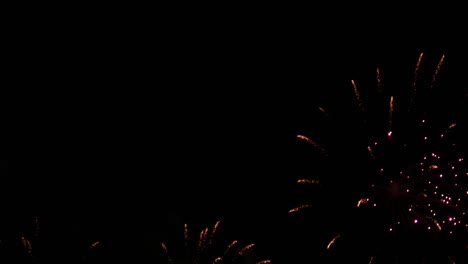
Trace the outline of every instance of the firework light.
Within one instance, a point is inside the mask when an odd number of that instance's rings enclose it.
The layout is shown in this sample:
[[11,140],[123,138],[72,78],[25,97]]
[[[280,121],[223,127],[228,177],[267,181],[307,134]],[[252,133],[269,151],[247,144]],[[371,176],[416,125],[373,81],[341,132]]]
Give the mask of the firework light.
[[6,263],[29,263],[33,264],[50,263],[59,260],[69,263],[94,263],[95,259],[95,254],[101,246],[101,241],[96,240],[92,241],[86,241],[84,245],[77,247],[74,238],[64,235],[62,239],[56,241],[52,244],[44,238],[51,234],[44,234],[41,230],[41,218],[35,216],[31,225],[27,228],[21,231],[21,235],[5,239],[0,239],[0,260]]
[[271,260],[264,260],[258,261],[254,255],[253,252],[255,244],[244,244],[238,240],[234,240],[228,243],[223,244],[219,241],[217,235],[220,221],[217,221],[211,228],[206,227],[197,234],[193,234],[189,232],[188,224],[186,222],[183,227],[183,237],[170,242],[175,246],[173,247],[166,246],[166,243],[161,242],[161,248],[164,253],[167,263],[179,263],[208,264],[236,263],[255,264],[262,264],[271,263]]
[[[334,234],[330,234],[328,242],[324,247],[332,255],[343,253],[360,254],[364,263],[380,263],[390,258],[396,261],[404,261],[405,255],[412,255],[405,260],[426,263],[430,260],[439,263],[458,263],[466,258],[467,252],[466,248],[468,233],[468,176],[464,148],[459,146],[463,137],[460,127],[465,125],[466,117],[456,115],[464,112],[457,100],[450,101],[451,107],[441,101],[446,100],[438,90],[440,86],[439,80],[444,72],[445,55],[441,56],[435,64],[428,81],[424,81],[423,68],[424,54],[420,53],[417,59],[410,87],[404,86],[405,91],[387,90],[384,70],[377,68],[376,83],[377,88],[372,91],[360,90],[359,80],[351,80],[350,85],[353,92],[357,110],[359,133],[364,140],[357,139],[358,152],[364,150],[368,153],[363,165],[368,173],[357,175],[349,175],[348,188],[353,188],[357,195],[342,197],[321,197],[322,202],[332,199],[339,200],[355,206],[347,212],[346,224],[340,225],[341,230]],[[297,138],[310,145],[318,152],[330,157],[332,153],[326,146],[305,135],[299,134]],[[299,179],[298,183],[320,184],[323,189],[330,190],[337,186],[316,177],[312,179]],[[296,214],[303,209],[318,209],[310,204],[303,204],[290,210],[290,214]],[[334,116],[328,112],[327,117],[333,121]],[[365,98],[371,98],[379,102],[371,102]],[[325,112],[324,107],[320,107],[320,112]]]

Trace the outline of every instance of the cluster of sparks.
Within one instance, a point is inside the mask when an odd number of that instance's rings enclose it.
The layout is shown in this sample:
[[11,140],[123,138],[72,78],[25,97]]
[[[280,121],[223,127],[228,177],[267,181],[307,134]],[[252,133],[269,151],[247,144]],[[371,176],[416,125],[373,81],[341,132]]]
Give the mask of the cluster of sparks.
[[[424,224],[428,230],[446,231],[450,234],[453,234],[453,229],[461,226],[468,227],[468,224],[464,223],[466,212],[468,189],[463,180],[458,180],[458,178],[468,177],[464,164],[464,157],[456,157],[453,161],[447,158],[442,154],[432,152],[423,156],[414,168],[409,168],[399,171],[397,176],[386,174],[386,167],[381,167],[376,174],[376,176],[382,184],[374,184],[370,187],[377,190],[382,188],[387,191],[388,195],[395,200],[402,198],[407,198],[411,202],[400,204],[403,208],[400,209],[407,212],[403,217],[394,216],[395,221],[387,228],[391,232],[396,231],[403,220],[410,216],[413,224]],[[379,201],[375,199],[363,198],[368,205],[372,200],[372,206],[377,206]],[[426,136],[423,140],[428,140]],[[362,204],[358,202],[358,207]]]
[[215,240],[220,221],[217,221],[212,228],[206,227],[203,229],[195,239],[191,239],[188,229],[188,225],[184,223],[184,254],[174,254],[169,250],[165,243],[161,242],[161,246],[167,258],[168,263],[179,263],[181,260],[183,263],[204,264],[241,263],[247,263],[264,264],[271,263],[271,260],[267,260],[255,261],[249,258],[250,254],[255,246],[253,243],[243,246],[241,244],[238,240],[234,240],[225,247],[222,254],[215,254],[216,249]]
[[[403,131],[395,130],[393,125],[394,111],[394,96],[389,96],[388,101],[388,117],[385,135],[378,140],[369,139],[370,144],[366,146],[372,165],[376,170],[370,180],[368,192],[356,202],[356,210],[377,210],[387,212],[388,220],[383,222],[382,231],[395,235],[410,229],[417,229],[421,231],[450,236],[455,236],[460,233],[467,233],[468,229],[467,217],[468,203],[468,172],[463,154],[457,147],[457,143],[451,136],[453,131],[457,129],[458,123],[452,123],[440,130],[438,134],[434,133],[436,129],[425,116],[419,118],[417,146],[412,146],[414,142],[400,142],[394,139],[395,134]],[[395,160],[388,160],[388,151],[393,151],[400,155],[411,147],[416,148],[420,151],[415,159],[400,165]],[[414,107],[414,97],[416,93],[418,74],[423,56],[421,52],[416,64],[412,86],[410,107]],[[351,80],[357,104],[362,113],[366,111],[356,82]],[[432,81],[429,88],[433,89],[440,73],[445,56],[441,56],[432,77]],[[297,135],[297,138],[310,144],[320,152],[326,153],[325,149],[316,142],[303,135]],[[329,249],[342,235],[338,234],[331,239],[325,249]],[[380,77],[380,71],[377,67],[377,87],[380,92],[383,84]],[[307,205],[302,205],[290,210],[290,214],[313,206]],[[299,179],[298,183],[318,184],[318,180],[305,179]],[[454,263],[453,258],[449,256],[450,263]],[[326,112],[321,107],[320,112]],[[373,263],[372,256],[369,263]]]
[[[379,166],[374,178],[376,183],[371,184],[371,188],[377,192],[381,189],[385,190],[387,195],[384,199],[390,198],[398,205],[400,212],[407,212],[400,215],[392,214],[393,220],[388,228],[388,232],[395,232],[404,220],[411,219],[412,224],[423,224],[427,230],[446,231],[453,235],[453,229],[461,226],[468,228],[465,222],[466,209],[468,204],[468,189],[466,184],[468,175],[464,162],[463,153],[458,153],[456,143],[445,140],[450,132],[458,125],[453,123],[441,131],[439,135],[433,138],[429,135],[432,128],[424,118],[420,119],[422,148],[427,150],[416,164],[404,167],[396,173],[390,168]],[[383,152],[387,146],[394,144],[392,140],[393,132],[392,128],[394,106],[393,105],[393,96],[390,95],[387,137],[386,142],[375,142],[367,147],[370,155],[374,160],[378,159],[375,152]],[[373,196],[360,199],[357,206],[366,205],[377,206],[380,201]],[[445,58],[444,54],[440,59],[432,78],[430,89],[433,89]],[[421,53],[416,64],[413,90],[416,91],[416,81],[423,54]],[[427,147],[435,144],[442,145],[449,145],[448,149],[440,152],[434,151]],[[360,102],[356,86],[353,80],[357,100]],[[381,83],[379,75],[377,83]],[[402,197],[404,202],[400,203]]]

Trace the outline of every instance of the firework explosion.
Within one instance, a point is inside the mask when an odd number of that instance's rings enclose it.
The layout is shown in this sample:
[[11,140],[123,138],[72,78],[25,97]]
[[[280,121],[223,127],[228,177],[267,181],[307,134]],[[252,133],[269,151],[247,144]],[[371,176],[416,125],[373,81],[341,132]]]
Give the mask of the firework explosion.
[[[353,197],[354,208],[348,213],[349,223],[342,231],[331,236],[328,243],[323,248],[336,254],[348,244],[363,242],[351,248],[359,250],[366,263],[387,263],[384,259],[392,258],[397,263],[405,259],[404,254],[415,256],[411,258],[412,263],[458,263],[465,260],[467,253],[468,221],[468,174],[463,147],[459,147],[460,131],[459,127],[465,125],[466,117],[457,118],[451,117],[439,102],[441,98],[437,91],[439,78],[442,73],[445,57],[441,55],[427,83],[420,80],[423,56],[422,52],[417,59],[410,85],[408,104],[400,103],[406,99],[400,94],[385,94],[385,83],[381,78],[381,70],[377,67],[375,80],[378,103],[365,104],[358,85],[358,81],[351,80],[350,85],[354,93],[363,140],[358,145],[368,153],[365,164],[368,168],[368,175],[360,175],[359,184],[366,185],[355,187],[361,193]],[[331,153],[322,145],[305,135],[299,134],[297,138],[307,143],[324,156],[329,157]],[[299,179],[298,183],[315,185],[327,190],[333,187],[315,179]],[[290,210],[291,215],[307,208],[318,208],[310,204],[303,204]],[[320,107],[319,110],[329,118],[334,116]],[[384,118],[377,113],[386,113]],[[435,255],[442,257],[436,260]]]
[[[182,243],[180,248],[176,246],[169,248],[165,243],[161,243],[161,247],[166,257],[167,263],[205,264],[240,263],[264,264],[272,262],[269,260],[265,260],[257,261],[252,254],[252,251],[255,246],[255,244],[242,245],[238,240],[234,240],[226,245],[221,245],[217,241],[217,234],[220,221],[217,221],[211,229],[207,227],[200,231],[198,235],[194,236],[189,232],[187,224],[184,224]],[[178,241],[171,241],[176,243],[177,245]],[[216,252],[223,252],[220,254]]]

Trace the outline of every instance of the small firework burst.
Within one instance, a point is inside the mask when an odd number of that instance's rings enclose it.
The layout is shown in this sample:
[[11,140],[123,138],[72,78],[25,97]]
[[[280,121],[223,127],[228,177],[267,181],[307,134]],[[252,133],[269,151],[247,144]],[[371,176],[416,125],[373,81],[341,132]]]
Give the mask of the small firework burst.
[[[465,253],[458,244],[467,244],[468,230],[468,172],[465,159],[466,151],[459,146],[464,137],[459,127],[466,125],[466,116],[451,116],[445,104],[439,102],[445,100],[437,90],[440,76],[444,69],[445,55],[440,56],[428,82],[421,82],[421,73],[423,53],[418,56],[412,79],[407,93],[395,89],[388,91],[382,77],[386,73],[377,67],[376,89],[361,94],[359,81],[351,80],[350,85],[354,94],[358,111],[356,115],[358,131],[360,138],[356,138],[356,144],[349,144],[360,148],[354,153],[367,153],[367,157],[363,158],[357,166],[367,167],[361,170],[362,174],[354,173],[346,180],[340,197],[322,197],[324,201],[332,199],[343,201],[344,197],[348,204],[354,204],[354,209],[348,209],[346,224],[341,225],[342,232],[330,236],[329,243],[323,247],[332,252],[341,241],[353,244],[352,248],[361,250],[370,263],[378,263],[384,255],[401,259],[404,252],[419,256],[416,261],[427,261],[428,256],[440,255],[447,261],[456,263]],[[329,158],[334,154],[324,146],[333,144],[320,144],[302,134],[298,138],[313,146],[320,153],[326,153]],[[330,190],[337,187],[336,182],[317,179],[300,179],[298,183],[320,184],[323,189]],[[465,112],[460,106],[466,107],[463,98],[461,103],[457,100],[450,101],[450,109]],[[307,204],[289,210],[291,214],[306,208],[318,208]],[[380,101],[366,104],[365,94]],[[348,153],[344,157],[350,164],[357,160]],[[332,119],[336,116],[327,113],[327,117]],[[341,142],[335,138],[329,142]],[[324,111],[322,106],[320,112]]]
[[166,257],[167,263],[205,264],[239,263],[252,264],[262,264],[271,263],[271,260],[264,260],[258,261],[252,252],[256,244],[243,244],[237,240],[234,240],[229,243],[222,244],[217,238],[217,232],[221,221],[217,221],[212,228],[206,227],[196,235],[189,232],[188,224],[186,222],[183,227],[183,237],[174,239],[178,241],[172,241],[174,245],[181,245],[180,249],[176,246],[172,247],[168,247],[165,242],[160,244],[163,251]]

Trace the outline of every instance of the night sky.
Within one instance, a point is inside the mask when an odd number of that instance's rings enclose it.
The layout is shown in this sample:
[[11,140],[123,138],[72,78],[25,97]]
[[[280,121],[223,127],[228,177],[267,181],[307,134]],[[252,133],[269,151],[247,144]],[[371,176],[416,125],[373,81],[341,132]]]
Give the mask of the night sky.
[[[368,154],[361,144],[369,138],[363,131],[351,80],[356,81],[370,109],[383,109],[374,96],[376,67],[380,67],[385,95],[394,94],[399,105],[407,98],[417,57],[424,52],[422,78],[429,81],[441,56],[446,58],[438,82],[445,85],[437,100],[422,106],[432,110],[433,102],[444,104],[434,113],[442,124],[446,118],[458,122],[456,137],[461,143],[466,129],[466,54],[445,44],[432,46],[422,41],[410,44],[388,45],[384,43],[392,37],[383,33],[372,40],[355,41],[366,34],[345,29],[331,33],[319,28],[309,29],[292,23],[267,27],[267,22],[240,26],[236,23],[214,26],[209,23],[182,25],[175,30],[121,27],[114,31],[104,26],[89,32],[65,33],[56,41],[36,46],[25,55],[34,74],[21,77],[26,85],[37,87],[23,96],[22,102],[27,108],[17,107],[18,118],[14,119],[11,156],[2,162],[4,213],[2,231],[6,241],[29,231],[35,215],[39,217],[47,246],[64,249],[59,253],[45,249],[44,257],[66,256],[91,241],[99,240],[103,243],[102,255],[111,258],[150,259],[161,241],[174,240],[175,229],[186,223],[197,232],[221,220],[222,244],[236,239],[257,245],[254,251],[262,259],[272,259],[273,263],[327,263],[326,245],[352,218],[351,206],[365,189],[366,175],[370,174]],[[321,176],[326,187],[320,194],[297,185],[296,179]],[[330,155],[326,157],[295,137],[299,134],[306,135],[323,144]],[[384,111],[368,112],[373,133],[378,133],[387,115]],[[297,215],[287,214],[290,209],[314,198],[319,207]],[[395,112],[395,127],[402,128],[409,124],[404,112]],[[30,37],[43,44],[55,36],[53,31]],[[339,256],[361,257],[355,244]],[[70,241],[69,245],[56,242],[63,239]],[[327,114],[321,113],[319,107],[327,108]]]

